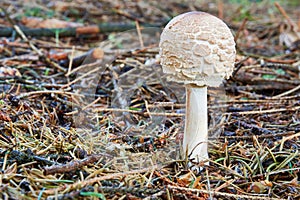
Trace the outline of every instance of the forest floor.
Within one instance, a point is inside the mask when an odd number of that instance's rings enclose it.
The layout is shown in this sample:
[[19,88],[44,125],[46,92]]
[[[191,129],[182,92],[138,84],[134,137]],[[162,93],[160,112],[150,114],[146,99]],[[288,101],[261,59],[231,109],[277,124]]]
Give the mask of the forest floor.
[[[223,1],[185,1],[174,0],[163,3],[159,1],[97,1],[81,0],[66,2],[38,1],[1,1],[0,43],[0,199],[169,199],[300,199],[300,9],[300,5],[277,4],[272,1],[248,1],[223,3]],[[237,51],[235,67],[232,77],[217,88],[209,88],[208,112],[209,116],[209,166],[199,162],[200,172],[189,169],[188,160],[181,155],[181,144],[184,128],[185,94],[184,85],[168,81],[162,71],[159,60],[159,36],[163,28],[172,17],[191,10],[208,12],[224,20],[234,34]]]

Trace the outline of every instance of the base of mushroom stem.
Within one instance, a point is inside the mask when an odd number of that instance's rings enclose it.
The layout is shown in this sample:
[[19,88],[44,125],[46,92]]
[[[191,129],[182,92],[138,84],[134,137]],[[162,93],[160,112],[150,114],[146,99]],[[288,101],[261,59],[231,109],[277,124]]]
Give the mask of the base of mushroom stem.
[[189,160],[187,164],[188,168],[196,175],[198,175],[202,173],[205,169],[208,165],[209,167],[209,161],[197,163]]
[[200,141],[190,152],[188,156],[189,160],[195,163],[203,163],[207,162],[208,164],[208,161],[207,161],[209,158],[207,150],[208,148],[208,142],[206,141]]

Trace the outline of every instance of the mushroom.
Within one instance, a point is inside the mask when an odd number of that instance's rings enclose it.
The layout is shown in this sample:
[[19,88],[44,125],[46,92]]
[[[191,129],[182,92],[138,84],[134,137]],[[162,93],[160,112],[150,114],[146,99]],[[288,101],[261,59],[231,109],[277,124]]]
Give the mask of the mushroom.
[[163,70],[167,75],[168,80],[177,82],[184,83],[186,91],[186,114],[183,144],[183,152],[188,154],[191,161],[198,163],[208,159],[208,130],[207,107],[207,86],[216,87],[220,85],[224,78],[229,78],[233,70],[236,52],[234,39],[230,30],[224,22],[218,18],[207,13],[195,11],[179,15],[172,19],[166,26],[161,34],[159,42],[161,63]]

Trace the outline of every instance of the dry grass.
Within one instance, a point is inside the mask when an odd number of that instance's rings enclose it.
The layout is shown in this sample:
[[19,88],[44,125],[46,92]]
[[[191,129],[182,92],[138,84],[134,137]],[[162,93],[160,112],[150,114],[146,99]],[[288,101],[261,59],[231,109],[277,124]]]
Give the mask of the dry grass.
[[[93,24],[101,22],[131,22],[134,18],[142,26],[144,22],[156,24],[166,21],[170,15],[193,9],[202,9],[217,15],[223,9],[223,16],[233,29],[236,36],[238,52],[236,67],[233,77],[220,88],[210,88],[209,93],[210,133],[209,166],[198,165],[203,169],[200,174],[187,168],[187,159],[180,157],[180,143],[182,139],[184,120],[184,90],[181,85],[168,82],[162,72],[159,63],[157,42],[160,28],[144,29],[140,34],[134,30],[128,32],[80,36],[76,38],[29,38],[30,44],[21,39],[2,38],[0,64],[8,70],[0,69],[1,98],[0,103],[0,191],[0,199],[210,199],[300,199],[300,153],[299,132],[300,128],[299,57],[299,41],[288,45],[286,40],[281,40],[284,36],[294,38],[299,32],[289,29],[291,23],[273,7],[278,14],[266,17],[253,13],[263,13],[264,9],[270,9],[274,5],[256,4],[249,8],[250,17],[257,18],[253,21],[236,20],[244,14],[243,6],[238,6],[228,9],[228,5],[173,1],[167,5],[161,5],[155,1],[130,1],[123,3],[117,1],[97,3],[88,2],[83,7],[77,2],[62,4],[56,3],[49,9],[37,0],[35,4],[1,3],[1,7],[6,9],[9,16],[15,23],[28,12],[38,8],[38,16],[47,17],[53,12],[56,18],[78,20],[83,12],[85,23]],[[80,66],[72,67],[72,63],[62,71],[57,65],[67,60],[56,57],[51,60],[45,60],[34,50],[33,45],[47,58],[51,55],[67,54],[71,58],[84,54],[92,47],[100,47],[104,52],[103,59],[86,61]],[[287,13],[295,22],[296,11],[286,9]],[[8,26],[12,24],[0,20],[1,24]],[[98,6],[108,9],[93,9]]]

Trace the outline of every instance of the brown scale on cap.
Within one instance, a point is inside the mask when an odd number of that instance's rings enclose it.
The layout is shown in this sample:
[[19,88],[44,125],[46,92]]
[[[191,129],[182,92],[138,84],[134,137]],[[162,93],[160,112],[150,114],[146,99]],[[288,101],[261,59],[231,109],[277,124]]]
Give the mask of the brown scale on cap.
[[207,13],[201,12],[191,12],[182,14],[172,19],[165,28],[161,34],[160,47],[161,63],[163,67],[163,71],[169,75],[169,79],[177,82],[181,82],[187,84],[195,84],[199,86],[219,86],[222,82],[224,78],[229,78],[233,70],[236,50],[235,49],[235,42],[230,30],[223,21]]

